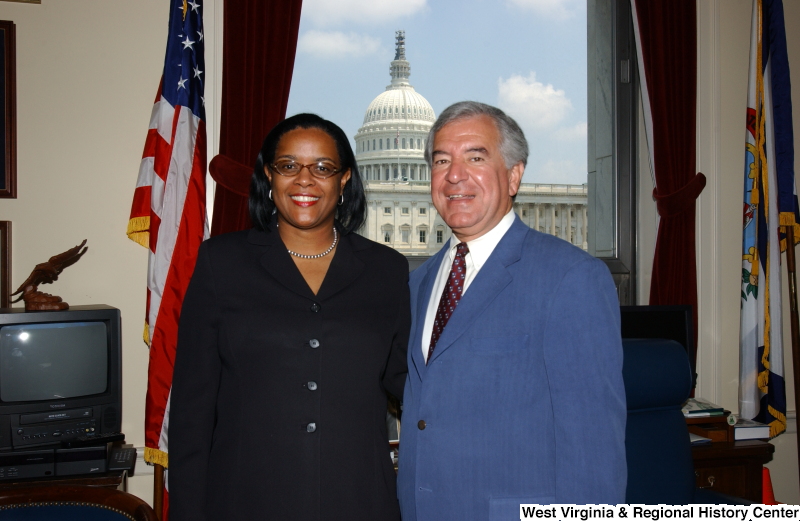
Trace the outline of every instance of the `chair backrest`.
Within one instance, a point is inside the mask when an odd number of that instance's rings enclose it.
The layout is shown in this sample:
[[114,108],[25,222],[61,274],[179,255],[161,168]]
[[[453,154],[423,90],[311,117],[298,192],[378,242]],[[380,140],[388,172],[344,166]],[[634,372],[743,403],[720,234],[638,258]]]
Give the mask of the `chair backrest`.
[[626,500],[627,504],[662,504],[681,505],[691,503],[694,495],[695,479],[688,430],[681,409],[683,403],[689,396],[692,384],[692,374],[686,350],[677,341],[658,339],[623,339],[624,362],[623,367],[623,376],[627,400],[626,450],[628,473]]
[[17,486],[0,491],[0,521],[7,520],[45,521],[50,520],[66,521],[70,520],[91,521],[157,521],[156,514],[146,502],[137,497],[122,491],[108,488],[73,485],[32,485],[30,486]]

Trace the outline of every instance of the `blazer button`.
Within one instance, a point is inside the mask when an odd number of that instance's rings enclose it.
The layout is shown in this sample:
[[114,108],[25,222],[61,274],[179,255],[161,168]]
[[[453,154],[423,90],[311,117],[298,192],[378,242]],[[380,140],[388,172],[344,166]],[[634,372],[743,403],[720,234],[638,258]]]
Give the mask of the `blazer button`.
[[419,430],[424,430],[426,427],[426,422],[423,420],[419,420],[418,425]]
[[316,313],[319,312],[321,308],[317,303],[313,303],[310,309],[311,309],[311,311]]
[[310,423],[306,426],[306,430],[308,433],[312,433],[316,431],[316,424],[314,423]]
[[318,348],[320,346],[320,342],[316,339],[311,339],[309,342],[310,347],[314,349]]
[[317,390],[317,383],[313,381],[309,381],[308,383],[307,381],[307,387],[310,391],[314,391]]

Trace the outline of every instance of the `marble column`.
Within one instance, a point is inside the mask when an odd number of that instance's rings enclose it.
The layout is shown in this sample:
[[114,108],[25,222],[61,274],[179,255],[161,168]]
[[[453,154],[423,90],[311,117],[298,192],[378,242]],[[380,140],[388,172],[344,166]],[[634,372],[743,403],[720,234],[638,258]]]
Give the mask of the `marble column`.
[[588,249],[588,212],[587,205],[583,205],[582,210],[583,231],[582,236],[582,246],[584,249]]

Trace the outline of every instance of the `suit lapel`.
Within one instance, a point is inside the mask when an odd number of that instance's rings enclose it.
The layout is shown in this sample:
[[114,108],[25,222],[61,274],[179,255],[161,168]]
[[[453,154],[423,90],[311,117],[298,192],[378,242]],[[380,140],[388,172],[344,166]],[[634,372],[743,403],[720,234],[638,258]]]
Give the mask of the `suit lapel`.
[[463,335],[467,332],[479,317],[502,290],[512,282],[513,278],[507,267],[519,260],[524,238],[529,228],[522,223],[516,216],[515,221],[497,245],[489,258],[463,295],[437,343],[429,363],[439,357],[446,351]]
[[253,229],[248,233],[248,241],[263,248],[259,258],[259,263],[273,278],[292,292],[316,301],[321,302],[331,297],[354,282],[364,271],[365,265],[358,257],[349,236],[341,236],[339,243],[326,275],[317,295],[314,295],[286,249],[275,227],[271,226],[271,232],[260,232]]
[[417,312],[414,321],[414,329],[412,332],[409,348],[411,352],[411,360],[417,370],[420,374],[424,371],[426,364],[421,351],[422,336],[425,322],[428,305],[438,271],[441,264],[442,260],[449,248],[449,244],[444,247],[433,257],[421,267],[418,269],[425,270],[418,286],[416,308]]
[[312,299],[316,298],[289,255],[274,225],[272,225],[269,232],[260,232],[252,228],[248,234],[248,241],[252,244],[259,246],[259,263],[268,273],[271,277],[291,291],[302,296]]
[[324,301],[349,286],[357,279],[361,276],[366,266],[359,258],[351,240],[351,236],[346,235],[341,237],[334,256],[318,293],[317,297],[320,301]]

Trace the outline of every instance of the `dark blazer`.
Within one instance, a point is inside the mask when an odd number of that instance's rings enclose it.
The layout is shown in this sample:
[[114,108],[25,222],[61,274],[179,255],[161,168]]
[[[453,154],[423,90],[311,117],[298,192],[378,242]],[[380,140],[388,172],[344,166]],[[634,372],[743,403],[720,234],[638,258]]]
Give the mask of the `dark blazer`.
[[413,325],[409,350],[409,371],[405,389],[398,483],[403,521],[519,520],[519,503],[624,503],[626,486],[625,434],[626,406],[622,375],[619,305],[612,279],[604,263],[562,240],[530,229],[517,218],[468,288],[446,326],[427,365],[421,354],[421,336],[431,292],[444,250],[412,273],[410,282]]
[[409,325],[408,262],[399,253],[355,234],[342,236],[318,295],[313,294],[293,262],[277,232],[249,231],[221,235],[203,243],[182,309],[170,407],[169,438],[169,466],[170,518],[175,521],[278,519],[329,520],[399,520],[395,473],[391,463],[386,424],[387,391],[401,398],[406,371],[406,352]]

